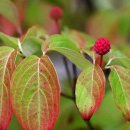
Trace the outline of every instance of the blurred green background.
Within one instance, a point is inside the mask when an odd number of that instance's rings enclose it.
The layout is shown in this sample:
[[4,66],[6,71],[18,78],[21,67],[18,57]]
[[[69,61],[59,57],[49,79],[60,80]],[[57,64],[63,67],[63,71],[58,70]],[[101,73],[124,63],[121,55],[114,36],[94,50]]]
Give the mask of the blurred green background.
[[[108,38],[113,45],[123,52],[130,58],[130,51],[129,53],[130,43],[130,0],[12,0],[12,1],[16,7],[16,15],[18,15],[19,20],[22,27],[22,32],[25,33],[27,29],[34,25],[40,25],[41,27],[49,32],[51,31],[52,22],[49,16],[49,11],[53,5],[60,6],[64,10],[64,14],[62,20],[62,29],[65,30],[68,28],[84,32],[90,35],[95,38],[102,37],[102,36]],[[108,83],[106,89],[106,93],[103,101],[99,109],[94,115],[91,120],[92,125],[94,126],[95,130],[130,130],[130,124],[125,120],[120,112],[115,105],[112,94]],[[59,118],[54,129],[55,130],[89,130],[87,124],[82,120],[76,107],[74,102],[63,97],[61,97],[61,109]],[[0,31],[10,35],[17,36],[16,29],[12,23],[16,21],[10,17],[8,18],[13,20],[11,22],[3,19],[7,12],[7,17],[10,16],[9,11],[6,11],[4,14],[0,15]],[[13,117],[9,126],[8,130],[21,130],[21,128],[17,121],[15,117]],[[62,79],[63,92],[69,92],[70,94],[70,90],[66,75]],[[3,13],[9,7],[4,8],[1,3],[1,2],[5,0],[0,0],[0,12],[3,8]]]

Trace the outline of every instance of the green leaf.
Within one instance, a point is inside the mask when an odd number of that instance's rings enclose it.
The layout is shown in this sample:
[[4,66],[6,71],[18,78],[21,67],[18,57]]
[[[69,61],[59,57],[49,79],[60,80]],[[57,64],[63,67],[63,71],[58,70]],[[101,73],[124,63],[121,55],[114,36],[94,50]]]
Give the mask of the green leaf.
[[1,0],[0,3],[0,14],[7,18],[8,19],[17,26],[19,26],[19,24],[17,10],[14,4],[12,4],[14,3],[9,0]]
[[12,112],[10,98],[10,82],[11,82],[10,80],[12,76],[12,74],[15,68],[15,65],[14,61],[15,63],[16,51],[15,53],[14,49],[7,47],[0,47],[0,80],[1,78],[0,83],[0,129],[4,129],[3,130],[7,129],[8,126],[10,122],[10,120],[12,116]]
[[44,30],[40,27],[36,26],[33,26],[29,29],[28,29],[27,33],[25,35],[22,39],[22,43],[23,42],[27,39],[31,37],[40,38],[45,38],[47,35],[46,31]]
[[49,44],[49,49],[52,49],[57,47],[61,47],[62,48],[63,47],[69,49],[76,50],[74,51],[79,51],[80,50],[78,46],[78,44],[77,46],[71,38],[70,40],[70,37],[63,35],[57,35],[59,34],[51,36],[50,36],[46,43],[47,43],[48,46]]
[[27,39],[22,43],[22,51],[23,55],[27,57],[33,54],[36,55],[41,56],[42,55],[42,51],[41,46],[43,41],[40,39],[33,37],[31,37]]
[[5,45],[11,47],[15,49],[18,48],[18,39],[7,35],[1,32],[0,33],[0,40],[2,40],[4,44]]
[[24,56],[26,56],[26,57],[31,55],[34,54],[40,56],[42,55],[42,50],[41,48],[42,44],[46,38],[47,36],[46,32],[42,29],[39,27],[34,26],[30,28],[27,32],[25,36],[21,39],[22,49]]
[[74,30],[66,30],[68,31],[64,31],[63,34],[69,37],[82,49],[87,52],[88,50],[89,52],[91,48],[95,42],[95,39],[86,34],[85,33]]
[[129,110],[130,106],[130,71],[129,71],[126,69],[122,67],[117,65],[113,65],[112,67],[111,65],[111,72],[109,78],[110,83],[114,97],[116,103],[118,107],[122,112],[129,121],[130,119],[130,108]]
[[55,51],[60,53],[66,57],[79,68],[82,70],[86,68],[88,66],[92,64],[84,58],[84,57],[80,52],[80,50],[72,40],[73,39],[69,39],[69,37],[60,35],[55,35],[50,37],[49,37],[45,44],[43,44],[43,53],[45,53],[47,51]]
[[130,70],[130,59],[125,57],[126,58],[116,58],[112,60],[110,65],[123,65],[121,66],[125,67]]
[[60,102],[59,97],[60,99],[60,88],[58,78],[52,63],[49,58],[45,55],[40,58],[37,57],[32,55],[21,62],[16,69],[13,75],[11,84],[11,88],[12,104],[13,110],[18,120],[22,126],[25,130],[29,129],[34,130],[48,130],[53,128],[58,116],[59,112],[59,108]]
[[113,51],[109,56],[109,64],[107,65],[121,65],[129,69],[130,69],[130,59],[126,56],[120,52],[118,51]]
[[105,77],[103,73],[101,68],[97,65],[98,66],[92,65],[94,66],[90,66],[87,68],[82,72],[81,73],[78,78],[76,86],[76,103],[79,110],[81,114],[83,119],[85,120],[89,120],[95,111],[96,111],[100,104],[102,100],[104,95],[105,83]]

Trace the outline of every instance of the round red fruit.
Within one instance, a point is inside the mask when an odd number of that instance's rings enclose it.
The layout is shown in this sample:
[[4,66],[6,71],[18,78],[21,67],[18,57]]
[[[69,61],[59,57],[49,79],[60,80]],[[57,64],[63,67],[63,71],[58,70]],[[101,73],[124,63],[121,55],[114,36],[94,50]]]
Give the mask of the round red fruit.
[[99,38],[95,43],[93,48],[96,53],[100,55],[104,55],[108,53],[109,52],[111,48],[110,43],[107,39],[103,38]]
[[56,6],[54,7],[52,7],[50,11],[50,17],[55,20],[59,20],[62,16],[63,15],[63,11],[60,7]]

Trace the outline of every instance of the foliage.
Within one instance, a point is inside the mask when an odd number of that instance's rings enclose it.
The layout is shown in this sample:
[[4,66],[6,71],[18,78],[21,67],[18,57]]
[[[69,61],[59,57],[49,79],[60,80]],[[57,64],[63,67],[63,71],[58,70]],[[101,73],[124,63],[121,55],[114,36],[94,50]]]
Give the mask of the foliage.
[[[31,130],[46,130],[59,129],[57,130],[66,129],[71,130],[88,129],[105,130],[116,129],[116,126],[121,122],[121,128],[129,129],[129,125],[124,123],[125,119],[120,115],[123,114],[127,121],[130,121],[130,95],[129,97],[130,89],[130,72],[129,45],[123,48],[121,44],[117,45],[117,41],[113,38],[113,34],[121,38],[121,42],[125,42],[128,41],[124,38],[129,32],[129,20],[127,11],[122,12],[123,16],[119,16],[119,12],[111,11],[99,12],[89,19],[87,25],[92,28],[87,28],[88,34],[67,28],[63,29],[60,28],[60,21],[52,21],[48,17],[47,12],[45,12],[46,17],[42,19],[40,13],[42,7],[37,11],[35,17],[30,17],[32,14],[32,7],[38,9],[35,4],[39,5],[38,1],[34,1],[27,7],[27,18],[25,22],[31,25],[35,23],[36,16],[40,25],[42,20],[45,19],[43,24],[46,25],[47,21],[51,30],[48,30],[46,26],[43,27],[39,26],[34,26],[30,28],[24,33],[20,32],[21,26],[17,10],[13,2],[6,0],[7,1],[2,0],[0,3],[0,7],[4,6],[10,8],[8,12],[3,8],[0,9],[0,14],[12,22],[16,28],[17,32],[15,36],[8,35],[0,31],[0,39],[1,43],[0,52],[0,75],[1,79],[0,84],[0,130],[5,130],[9,127],[10,130],[13,123],[9,126],[11,120],[19,123],[18,129]],[[104,56],[96,53],[93,49],[94,44],[96,40],[100,35],[107,37],[113,42],[111,45],[111,51]],[[60,81],[62,74],[58,75],[56,69],[59,63],[55,64],[55,53],[57,53],[61,56],[67,75],[68,86],[64,84],[60,85],[62,81]],[[48,11],[51,6],[51,2],[61,5],[63,4],[67,5],[66,2],[52,1],[47,0],[46,7]],[[103,22],[102,27],[94,22],[100,22],[104,16],[108,17]],[[57,34],[50,35],[50,31],[54,29],[59,29]],[[103,118],[103,114],[107,112],[109,113],[109,117]],[[106,104],[110,105],[110,111],[106,108]],[[118,121],[114,118],[113,113],[118,117]],[[108,124],[113,122],[115,123],[112,127]],[[121,112],[118,111],[115,106],[119,108]],[[68,89],[70,93],[64,92]],[[55,24],[51,27],[51,22]],[[52,54],[54,59],[50,59]],[[120,52],[118,47],[122,48]],[[70,66],[72,66],[72,70],[70,70]],[[100,46],[101,50],[103,43]],[[97,31],[101,29],[100,33]],[[94,124],[94,127],[90,124]],[[108,26],[108,28],[104,27]]]

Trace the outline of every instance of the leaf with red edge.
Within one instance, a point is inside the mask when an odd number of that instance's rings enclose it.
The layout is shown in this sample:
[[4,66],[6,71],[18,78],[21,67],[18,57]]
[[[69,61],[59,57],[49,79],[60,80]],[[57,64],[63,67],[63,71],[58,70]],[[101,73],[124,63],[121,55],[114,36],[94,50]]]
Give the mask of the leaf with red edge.
[[122,112],[125,115],[126,119],[130,121],[130,71],[121,66],[117,65],[112,65],[111,68],[111,72],[109,78],[110,83],[114,97],[116,103],[118,107]]
[[24,130],[52,130],[57,119],[59,113],[60,97],[60,88],[58,78],[52,63],[49,58],[45,55],[40,58],[36,56],[32,55],[21,62],[21,63],[16,69],[13,75],[11,85],[11,97],[13,110],[18,120],[22,126]]
[[3,32],[9,35],[13,35],[15,32],[16,31],[20,33],[21,33],[20,21],[19,20],[18,15],[18,11],[16,7],[12,1],[8,0],[0,0],[0,15],[4,16],[5,17],[1,17],[0,20],[1,26],[2,24],[1,28]]
[[76,103],[79,110],[81,114],[83,119],[87,121],[88,120],[89,120],[94,113],[96,111],[100,104],[103,98],[104,94],[105,81],[105,77],[100,67],[97,65],[95,66],[94,64],[93,66],[91,65],[82,72],[81,73],[77,81],[76,88]]
[[10,80],[13,72],[15,68],[15,64],[14,61],[15,63],[16,51],[15,53],[14,49],[7,47],[0,47],[0,80],[1,78],[0,83],[0,130],[6,130],[10,122],[12,116],[12,112],[10,98]]

